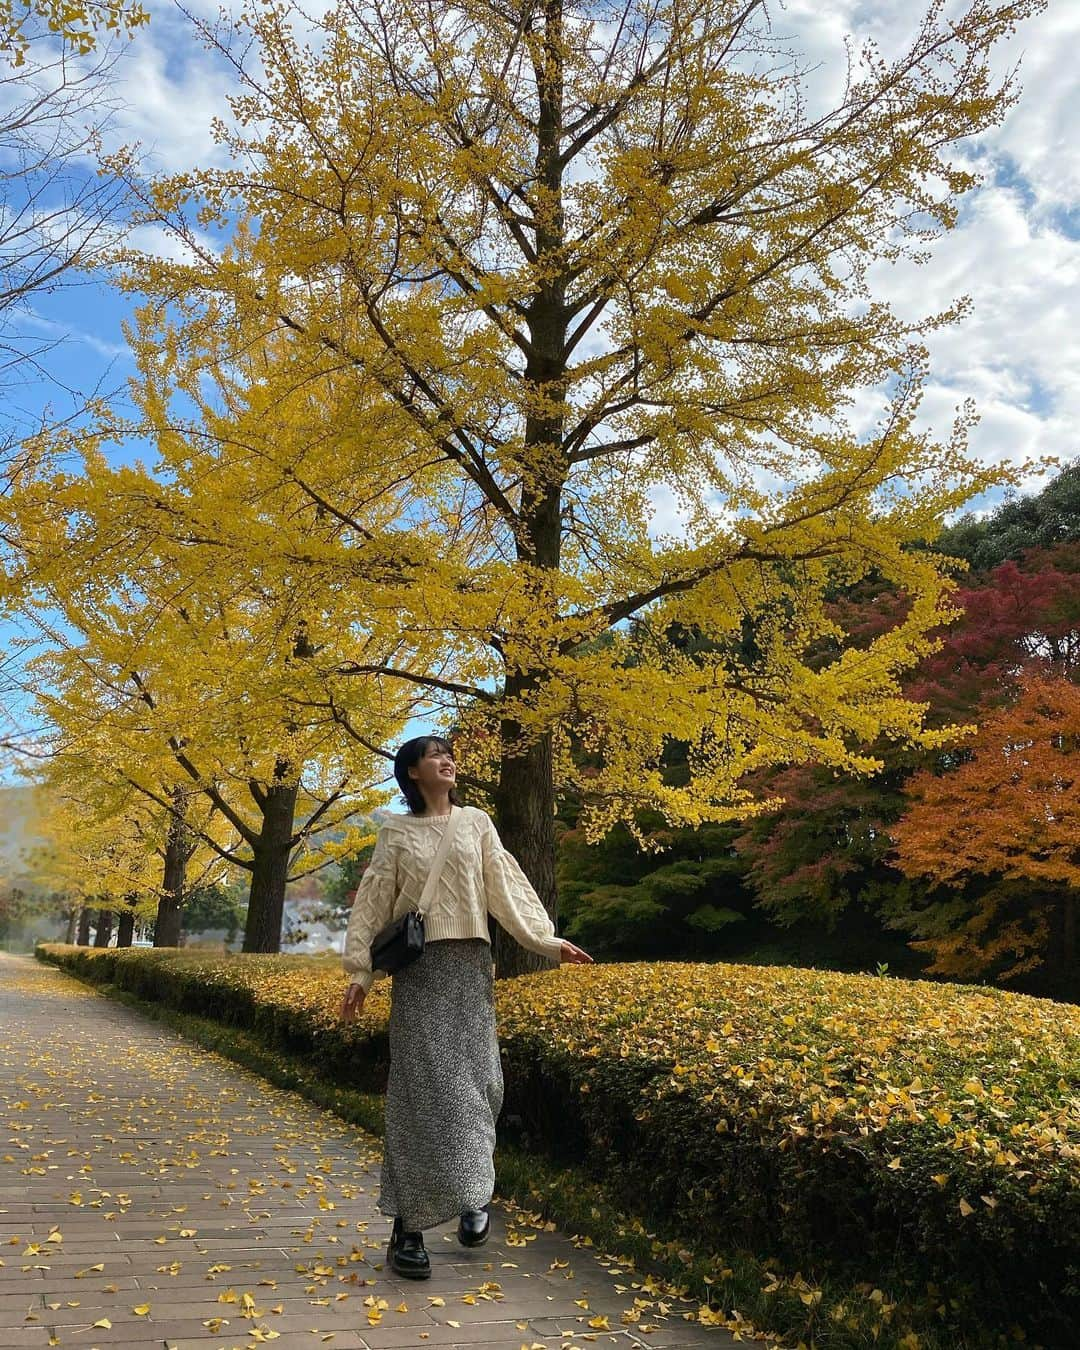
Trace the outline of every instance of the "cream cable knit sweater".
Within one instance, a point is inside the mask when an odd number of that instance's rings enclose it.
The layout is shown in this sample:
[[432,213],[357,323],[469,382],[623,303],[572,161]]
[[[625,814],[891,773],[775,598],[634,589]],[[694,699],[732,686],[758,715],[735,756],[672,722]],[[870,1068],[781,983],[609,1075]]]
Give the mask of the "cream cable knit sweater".
[[[488,814],[477,807],[464,807],[434,897],[425,916],[425,940],[480,937],[489,942],[488,913],[525,948],[560,962],[562,940],[556,937],[553,922],[514,857],[506,851]],[[343,953],[343,969],[367,992],[375,981],[386,977],[385,972],[370,970],[370,944],[379,931],[405,911],[416,909],[448,817],[396,815],[385,818],[378,832],[373,855],[359,885],[348,924]]]

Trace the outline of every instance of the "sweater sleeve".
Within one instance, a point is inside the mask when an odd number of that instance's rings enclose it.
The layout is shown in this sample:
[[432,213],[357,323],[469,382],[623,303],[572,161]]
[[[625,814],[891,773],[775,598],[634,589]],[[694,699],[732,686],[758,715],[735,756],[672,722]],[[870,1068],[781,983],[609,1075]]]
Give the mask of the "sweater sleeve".
[[485,811],[480,824],[484,887],[488,911],[520,945],[533,952],[560,961],[562,940],[556,937],[554,923],[515,858],[504,848],[493,823]]
[[385,972],[371,970],[370,944],[381,929],[391,922],[396,894],[396,856],[389,837],[389,831],[384,827],[378,831],[372,856],[358,886],[348,923],[343,951],[342,964],[352,983],[361,985],[366,994],[375,980],[385,977]]

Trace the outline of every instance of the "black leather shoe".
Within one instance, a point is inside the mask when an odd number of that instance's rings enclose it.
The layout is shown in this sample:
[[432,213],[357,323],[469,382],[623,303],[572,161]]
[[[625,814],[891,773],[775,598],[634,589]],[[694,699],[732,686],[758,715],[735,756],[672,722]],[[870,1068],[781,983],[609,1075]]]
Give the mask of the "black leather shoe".
[[409,1232],[403,1230],[401,1217],[396,1216],[387,1251],[387,1261],[392,1270],[397,1274],[407,1278],[421,1279],[430,1277],[431,1271],[429,1257],[424,1245],[423,1236],[421,1231]]
[[458,1242],[467,1247],[473,1247],[481,1245],[486,1241],[489,1235],[490,1223],[489,1214],[486,1209],[464,1211],[460,1217],[458,1229]]

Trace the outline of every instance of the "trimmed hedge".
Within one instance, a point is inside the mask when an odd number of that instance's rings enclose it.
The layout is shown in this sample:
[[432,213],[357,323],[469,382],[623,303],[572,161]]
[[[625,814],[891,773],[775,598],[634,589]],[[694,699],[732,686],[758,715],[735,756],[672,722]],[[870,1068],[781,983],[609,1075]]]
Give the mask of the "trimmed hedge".
[[[715,1245],[773,1252],[810,1274],[906,1281],[911,1297],[939,1305],[941,1324],[1001,1330],[1014,1326],[1046,1346],[1073,1346],[1080,1319],[1080,1008],[993,989],[785,968],[665,963],[626,963],[565,968],[496,984],[497,1017],[506,1086],[504,1114],[519,1117],[527,1145],[584,1168],[635,1213],[714,1236]],[[389,980],[374,985],[358,1023],[345,1028],[337,1017],[343,983],[337,960],[273,956],[213,956],[187,952],[74,948],[55,944],[39,948],[38,956],[169,1006],[258,1032],[274,1045],[307,1057],[330,1080],[364,1091],[384,1091],[388,1064]]]

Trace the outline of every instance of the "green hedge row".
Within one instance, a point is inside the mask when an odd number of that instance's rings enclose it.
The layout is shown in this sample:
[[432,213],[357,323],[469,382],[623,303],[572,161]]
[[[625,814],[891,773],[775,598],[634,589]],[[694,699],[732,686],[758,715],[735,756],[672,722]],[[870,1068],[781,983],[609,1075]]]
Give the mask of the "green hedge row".
[[[1049,1346],[1074,1347],[1080,1325],[1080,1009],[997,990],[783,968],[665,963],[571,966],[495,986],[506,1087],[503,1120],[516,1118],[528,1145],[585,1168],[633,1213],[708,1235],[716,1250],[740,1246],[778,1256],[810,1276],[840,1276],[903,1288],[904,1301],[936,1309],[940,1325],[995,1330]],[[257,1031],[275,1046],[305,1056],[330,1080],[366,1091],[383,1091],[388,1063],[389,980],[374,986],[359,1022],[347,1028],[337,1019],[343,980],[336,960],[53,947],[39,948],[39,956],[168,1006]]]

